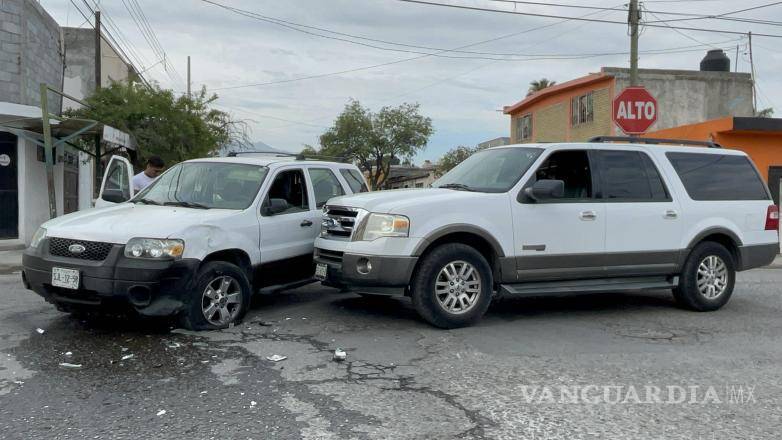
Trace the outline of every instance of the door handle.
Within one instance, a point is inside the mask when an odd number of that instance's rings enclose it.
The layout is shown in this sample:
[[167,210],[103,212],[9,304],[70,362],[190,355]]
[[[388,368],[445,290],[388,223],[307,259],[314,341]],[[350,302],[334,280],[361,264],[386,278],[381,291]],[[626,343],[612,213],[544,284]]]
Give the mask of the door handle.
[[666,210],[664,217],[666,219],[675,219],[678,217],[678,213],[674,210]]
[[300,224],[301,227],[309,227],[313,225],[313,222],[309,220],[303,220]]
[[588,210],[590,211],[582,211],[579,216],[581,220],[586,221],[592,221],[596,219],[597,215],[595,211],[594,211]]

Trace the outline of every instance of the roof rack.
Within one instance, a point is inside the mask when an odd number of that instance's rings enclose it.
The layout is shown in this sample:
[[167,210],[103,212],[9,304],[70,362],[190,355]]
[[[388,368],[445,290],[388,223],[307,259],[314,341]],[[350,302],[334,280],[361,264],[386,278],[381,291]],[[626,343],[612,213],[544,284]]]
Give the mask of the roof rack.
[[712,148],[723,148],[720,144],[710,141],[698,141],[679,139],[664,139],[622,136],[598,136],[590,139],[588,142],[593,143],[624,142],[630,143],[659,144],[687,145],[694,146],[698,146]]
[[298,160],[329,161],[345,163],[349,163],[346,158],[342,157],[319,155],[312,155],[306,156],[303,154],[281,152],[259,151],[232,151],[227,154],[227,157],[237,157],[238,155],[249,154],[260,154],[269,155],[273,157],[292,157]]

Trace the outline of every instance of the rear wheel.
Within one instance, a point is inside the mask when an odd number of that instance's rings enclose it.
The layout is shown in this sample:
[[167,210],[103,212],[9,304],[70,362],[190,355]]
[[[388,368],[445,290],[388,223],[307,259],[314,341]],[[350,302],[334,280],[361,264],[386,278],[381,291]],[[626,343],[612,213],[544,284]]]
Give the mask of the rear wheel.
[[702,242],[694,248],[684,265],[678,286],[673,291],[675,298],[680,305],[686,308],[697,311],[711,311],[719,309],[728,302],[732,294],[735,282],[735,265],[732,254],[721,244],[714,242]]
[[412,284],[412,298],[414,307],[420,316],[433,325],[443,328],[456,328],[472,325],[480,319],[489,307],[491,301],[493,280],[491,268],[485,258],[476,250],[468,245],[453,243],[439,246],[422,259]]
[[234,264],[220,261],[214,261],[205,264],[198,272],[196,286],[190,296],[190,301],[182,318],[182,325],[191,330],[207,330],[225,328],[240,321],[249,308],[251,292],[250,284],[244,272]]

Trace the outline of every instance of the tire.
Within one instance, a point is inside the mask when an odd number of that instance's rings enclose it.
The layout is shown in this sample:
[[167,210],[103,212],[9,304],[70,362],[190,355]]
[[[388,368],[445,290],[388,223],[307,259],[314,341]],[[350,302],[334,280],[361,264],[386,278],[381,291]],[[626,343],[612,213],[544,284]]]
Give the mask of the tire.
[[252,289],[244,271],[234,264],[221,261],[213,261],[205,264],[198,271],[195,290],[191,291],[188,303],[184,312],[181,317],[182,326],[190,330],[210,330],[226,328],[233,324],[240,322],[249,308]]
[[457,328],[472,325],[482,317],[491,303],[493,281],[491,268],[487,261],[475,248],[459,243],[452,243],[439,246],[424,256],[420,262],[412,283],[412,302],[418,314],[425,320],[434,326],[446,329]]
[[703,312],[718,310],[728,302],[732,294],[735,283],[735,264],[732,254],[722,245],[715,242],[708,241],[697,244],[689,255],[683,267],[678,286],[673,289],[673,295],[679,305],[685,308],[696,311]]

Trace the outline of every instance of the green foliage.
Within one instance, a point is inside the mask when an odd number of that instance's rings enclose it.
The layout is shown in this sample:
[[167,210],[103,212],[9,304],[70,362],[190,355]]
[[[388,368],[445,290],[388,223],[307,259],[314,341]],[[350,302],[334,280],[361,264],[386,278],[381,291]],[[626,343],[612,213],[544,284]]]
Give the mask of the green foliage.
[[529,87],[527,96],[531,95],[536,92],[555,85],[557,81],[552,81],[546,78],[539,79],[531,82]]
[[139,83],[126,83],[114,82],[110,87],[101,88],[85,100],[91,106],[69,112],[69,116],[94,119],[129,133],[134,137],[139,154],[137,165],[141,166],[146,156],[157,155],[163,158],[168,165],[185,160],[216,154],[219,149],[230,144],[247,144],[247,139],[244,122],[233,120],[228,113],[211,108],[211,103],[217,99],[217,95],[208,95],[205,88],[189,97],[185,95],[176,98],[173,91],[161,89],[156,85],[149,86]]
[[410,159],[425,147],[433,131],[431,119],[420,115],[418,104],[403,104],[397,107],[383,107],[377,114],[364,107],[357,101],[351,99],[329,130],[320,137],[321,148],[319,154],[326,156],[340,157],[352,161],[368,174],[370,185],[374,188],[379,188],[388,174],[392,163]]
[[438,176],[446,173],[476,152],[479,149],[465,146],[459,146],[450,150],[443,155],[438,162],[436,168]]
[[773,117],[774,112],[774,108],[767,108],[757,112],[756,116],[758,117],[765,118],[769,118]]

